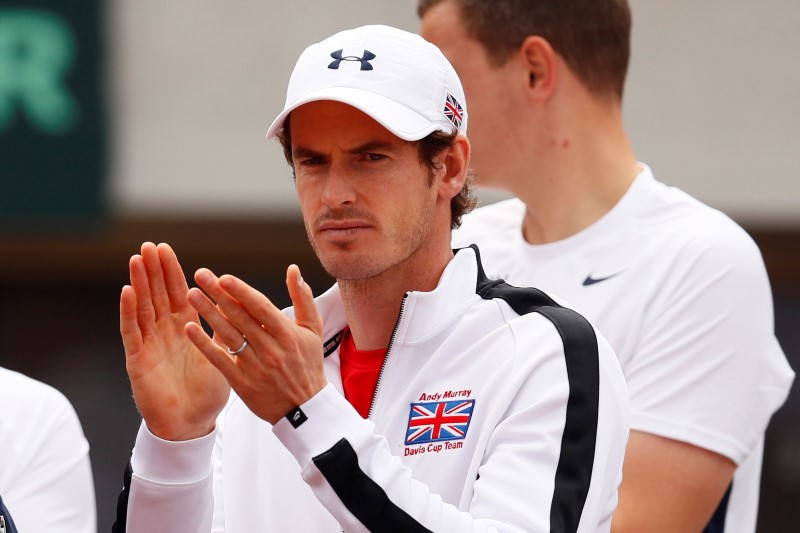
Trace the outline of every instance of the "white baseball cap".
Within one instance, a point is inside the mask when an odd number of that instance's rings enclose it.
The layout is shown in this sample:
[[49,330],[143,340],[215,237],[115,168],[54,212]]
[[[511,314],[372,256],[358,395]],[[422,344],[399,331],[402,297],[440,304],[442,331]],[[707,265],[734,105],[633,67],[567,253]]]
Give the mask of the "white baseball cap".
[[281,130],[288,115],[295,109],[309,102],[324,100],[338,101],[357,108],[371,117],[395,135],[407,141],[417,141],[435,131],[467,133],[467,110],[462,86],[454,69],[437,47],[415,34],[384,25],[370,25],[340,32],[305,49],[298,60],[290,79],[284,109],[272,123],[266,137],[272,139]]

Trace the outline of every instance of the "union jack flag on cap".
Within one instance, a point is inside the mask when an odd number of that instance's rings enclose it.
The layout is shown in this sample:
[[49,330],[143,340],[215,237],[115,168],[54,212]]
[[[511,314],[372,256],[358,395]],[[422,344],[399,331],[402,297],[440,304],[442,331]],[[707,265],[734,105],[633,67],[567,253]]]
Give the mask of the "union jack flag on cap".
[[411,406],[405,441],[406,445],[465,439],[474,408],[475,400],[472,400],[464,400],[437,402],[411,403]]
[[455,125],[457,129],[460,129],[463,118],[464,110],[456,99],[449,93],[447,93],[446,99],[443,111],[444,116],[448,119]]

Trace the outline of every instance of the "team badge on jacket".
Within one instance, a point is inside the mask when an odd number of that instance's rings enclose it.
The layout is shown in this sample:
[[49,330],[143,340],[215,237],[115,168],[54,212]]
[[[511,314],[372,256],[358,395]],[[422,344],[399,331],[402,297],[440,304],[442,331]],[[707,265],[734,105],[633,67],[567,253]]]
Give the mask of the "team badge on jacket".
[[410,412],[406,434],[405,444],[409,445],[465,439],[475,406],[475,400],[465,400],[412,403],[410,407]]

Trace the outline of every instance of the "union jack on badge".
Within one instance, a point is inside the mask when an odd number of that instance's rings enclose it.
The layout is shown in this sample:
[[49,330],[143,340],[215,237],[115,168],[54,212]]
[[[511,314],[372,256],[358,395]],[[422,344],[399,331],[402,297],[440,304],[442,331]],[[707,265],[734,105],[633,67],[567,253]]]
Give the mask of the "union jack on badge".
[[456,99],[449,93],[447,93],[446,99],[443,111],[444,116],[450,120],[457,128],[460,128],[463,118],[464,110]]
[[475,399],[451,401],[415,403],[411,404],[405,443],[407,445],[465,439],[474,408]]

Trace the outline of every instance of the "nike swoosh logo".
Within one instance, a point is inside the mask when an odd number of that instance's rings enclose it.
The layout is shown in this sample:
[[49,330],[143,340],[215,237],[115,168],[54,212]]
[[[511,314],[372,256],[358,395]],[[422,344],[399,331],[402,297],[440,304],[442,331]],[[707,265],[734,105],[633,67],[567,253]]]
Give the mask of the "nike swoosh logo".
[[591,274],[587,276],[584,280],[582,284],[584,286],[588,286],[605,281],[618,275],[622,272],[621,271],[610,275],[599,278],[594,278]]

